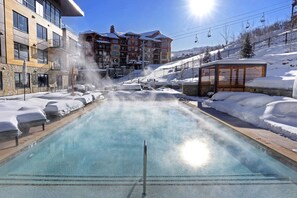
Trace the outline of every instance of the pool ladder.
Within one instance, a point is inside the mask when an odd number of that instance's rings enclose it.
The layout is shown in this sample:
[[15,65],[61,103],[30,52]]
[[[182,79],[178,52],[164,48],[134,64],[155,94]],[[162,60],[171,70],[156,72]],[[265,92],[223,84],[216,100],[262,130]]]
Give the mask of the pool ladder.
[[147,145],[145,140],[144,142],[144,147],[143,162],[143,190],[142,197],[146,197],[146,190],[147,174]]

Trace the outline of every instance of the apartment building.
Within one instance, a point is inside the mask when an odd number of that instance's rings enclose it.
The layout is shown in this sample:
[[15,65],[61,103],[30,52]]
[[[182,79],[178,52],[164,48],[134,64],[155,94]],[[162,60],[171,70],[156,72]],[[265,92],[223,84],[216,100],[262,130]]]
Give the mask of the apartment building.
[[[171,59],[171,45],[172,39],[162,34],[159,30],[139,34],[132,32],[123,33],[115,31],[115,27],[111,25],[110,32],[106,33],[98,33],[92,30],[86,31],[79,35],[79,39],[81,43],[84,47],[84,54],[87,64],[97,65],[99,69],[117,70],[123,72],[131,67],[134,67],[134,69],[140,69],[142,64],[142,59],[147,64],[161,64],[168,63]],[[144,54],[144,59],[142,57]]]
[[[59,86],[64,88],[68,86],[69,70],[71,63],[66,59],[74,59],[68,57],[72,52],[66,47],[74,48],[69,44],[77,46],[78,37],[74,35],[66,28],[62,28],[62,24],[61,17],[66,16],[84,16],[83,12],[75,2],[71,0],[0,0],[0,41],[1,39],[0,78],[1,86],[0,95],[9,95],[22,94],[24,90],[28,93],[43,91],[47,91],[52,86],[54,87]],[[23,83],[22,67],[25,60],[27,67],[27,82]]]

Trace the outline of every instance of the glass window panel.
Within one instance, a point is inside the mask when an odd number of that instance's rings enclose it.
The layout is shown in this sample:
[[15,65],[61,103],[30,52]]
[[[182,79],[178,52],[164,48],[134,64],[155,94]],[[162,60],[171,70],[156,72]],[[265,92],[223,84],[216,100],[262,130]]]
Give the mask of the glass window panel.
[[250,67],[246,68],[246,82],[252,80],[256,78],[262,77],[262,67],[258,66],[258,67],[256,66],[254,67]]
[[15,12],[13,12],[13,23],[15,28],[18,28],[18,14]]
[[229,68],[224,69],[220,68],[219,70],[219,74],[218,78],[219,82],[219,85],[230,85],[231,69]]
[[55,8],[51,3],[51,8],[50,17],[50,21],[55,24],[54,20],[55,22]]
[[19,59],[19,47],[17,43],[14,43],[14,57],[15,59]]

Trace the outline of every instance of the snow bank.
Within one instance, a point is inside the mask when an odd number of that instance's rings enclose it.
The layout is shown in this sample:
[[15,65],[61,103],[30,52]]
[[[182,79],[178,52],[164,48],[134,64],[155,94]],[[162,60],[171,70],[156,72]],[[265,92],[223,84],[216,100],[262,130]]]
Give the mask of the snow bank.
[[270,88],[287,89],[292,89],[294,82],[294,77],[282,77],[268,76],[270,77],[261,78],[257,78],[251,81],[247,82],[246,81],[246,86],[249,87],[259,87]]
[[290,138],[297,141],[297,100],[292,98],[276,96],[270,96],[263,94],[258,94],[243,92],[219,92],[214,95],[211,99],[204,101],[204,104],[209,106],[217,110],[228,114],[250,123],[256,126],[270,130],[274,132]]

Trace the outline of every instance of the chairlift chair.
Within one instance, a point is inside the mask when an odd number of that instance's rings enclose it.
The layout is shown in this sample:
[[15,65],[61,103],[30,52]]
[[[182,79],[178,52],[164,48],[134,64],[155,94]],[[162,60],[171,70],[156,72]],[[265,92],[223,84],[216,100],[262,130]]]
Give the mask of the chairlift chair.
[[260,22],[263,23],[265,22],[265,16],[263,12],[262,18],[261,16]]
[[198,38],[196,33],[195,39],[195,43],[198,43]]
[[207,37],[210,38],[211,36],[211,27],[208,32],[208,33]]
[[246,24],[246,28],[247,30],[250,26],[250,24],[248,20]]

